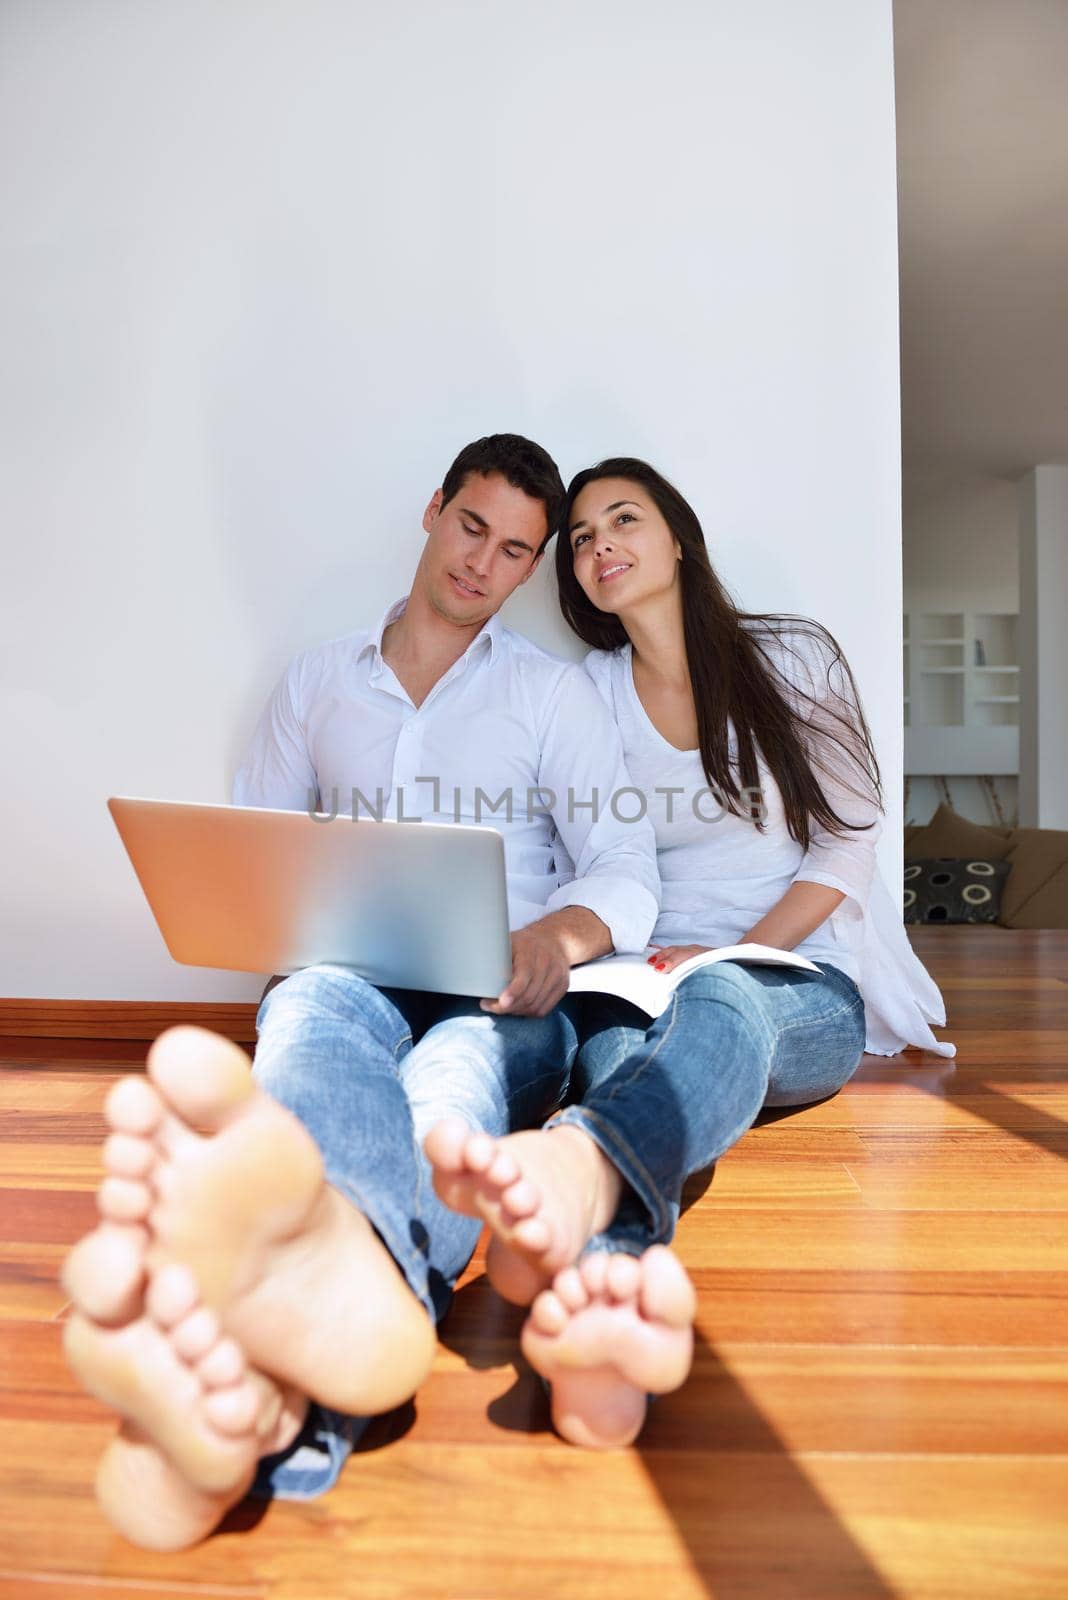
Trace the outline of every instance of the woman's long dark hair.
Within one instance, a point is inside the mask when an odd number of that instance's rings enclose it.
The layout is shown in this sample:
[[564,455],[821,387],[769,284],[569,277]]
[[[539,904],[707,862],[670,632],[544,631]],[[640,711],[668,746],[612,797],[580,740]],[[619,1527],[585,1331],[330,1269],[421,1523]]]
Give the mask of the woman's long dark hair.
[[[881,798],[881,782],[877,760],[852,674],[837,642],[823,627],[809,618],[740,612],[712,568],[699,518],[677,489],[645,461],[625,457],[608,459],[577,474],[568,488],[557,541],[556,563],[560,602],[565,620],[587,645],[610,651],[628,642],[621,620],[594,607],[575,578],[569,529],[576,497],[590,482],[621,477],[646,489],[681,547],[680,579],[685,647],[696,711],[700,753],[707,782],[728,810],[737,815],[751,815],[742,792],[759,790],[758,748],[781,793],[789,834],[807,850],[814,825],[839,834],[873,824],[849,822],[830,802],[820,778],[833,776],[836,788],[868,801]],[[821,665],[816,675],[794,642],[812,641]],[[799,673],[784,672],[780,662],[789,653],[802,665]],[[737,758],[731,759],[729,731],[733,725]]]

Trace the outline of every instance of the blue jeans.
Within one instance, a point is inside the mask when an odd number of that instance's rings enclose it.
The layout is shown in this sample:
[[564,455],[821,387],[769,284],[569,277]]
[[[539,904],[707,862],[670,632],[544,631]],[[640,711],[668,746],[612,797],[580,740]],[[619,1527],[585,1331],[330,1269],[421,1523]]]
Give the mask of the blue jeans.
[[[445,1208],[435,1194],[421,1140],[442,1117],[457,1116],[494,1136],[541,1124],[563,1101],[578,1040],[568,1001],[544,1018],[497,1016],[481,1011],[478,1001],[406,990],[378,990],[345,966],[323,965],[300,971],[269,991],[259,1007],[253,1074],[259,1086],[294,1113],[317,1141],[329,1181],[367,1217],[433,1321],[445,1314],[455,1282],[474,1251],[483,1224]],[[315,1406],[297,1447],[261,1469],[258,1491],[305,1499],[330,1487],[362,1424]]]
[[581,1025],[582,1042],[573,1072],[572,1103],[552,1121],[582,1127],[623,1174],[627,1187],[613,1224],[586,1247],[639,1254],[653,1243],[669,1242],[675,1231],[685,1179],[722,1156],[753,1123],[762,1107],[800,1105],[831,1096],[849,1080],[859,1064],[865,1041],[863,1002],[856,984],[832,965],[820,964],[820,976],[784,968],[750,967],[724,962],[694,972],[679,985],[667,1010],[650,1025],[644,1013],[614,997],[589,995]]

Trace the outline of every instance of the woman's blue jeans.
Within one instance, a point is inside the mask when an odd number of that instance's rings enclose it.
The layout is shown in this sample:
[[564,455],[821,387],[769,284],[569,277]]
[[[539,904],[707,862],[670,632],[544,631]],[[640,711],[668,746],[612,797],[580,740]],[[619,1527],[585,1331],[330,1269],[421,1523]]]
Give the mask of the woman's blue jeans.
[[[544,1018],[497,1016],[481,1011],[478,1001],[405,990],[379,990],[343,966],[323,965],[299,972],[270,990],[259,1007],[253,1075],[260,1087],[289,1109],[317,1140],[329,1181],[367,1217],[434,1322],[445,1314],[455,1282],[473,1253],[483,1223],[445,1208],[436,1196],[421,1141],[437,1120],[454,1115],[494,1136],[541,1125],[562,1103],[578,1041],[569,1001]],[[304,1435],[282,1461],[264,1463],[256,1493],[307,1499],[329,1488],[363,1423],[314,1405]]]
[[669,1242],[675,1231],[685,1179],[722,1156],[753,1123],[763,1107],[803,1105],[832,1095],[850,1079],[860,1062],[865,1038],[863,1003],[857,986],[837,968],[821,963],[819,976],[787,968],[747,967],[725,961],[696,971],[679,985],[666,1011],[650,1025],[644,1013],[615,997],[588,995],[580,1023],[582,1041],[572,1074],[571,1104],[552,1121],[582,1127],[621,1172],[628,1186],[614,1222],[586,1248],[639,1254],[653,1243]]

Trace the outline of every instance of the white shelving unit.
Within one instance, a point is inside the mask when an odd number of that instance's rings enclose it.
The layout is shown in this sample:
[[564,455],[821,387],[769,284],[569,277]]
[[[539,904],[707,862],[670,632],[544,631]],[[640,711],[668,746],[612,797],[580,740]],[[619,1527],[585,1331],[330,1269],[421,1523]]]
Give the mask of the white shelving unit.
[[1017,616],[1006,613],[941,613],[913,611],[904,617],[904,703],[906,775],[939,777],[1016,776],[1019,770],[1019,667],[1017,651]]

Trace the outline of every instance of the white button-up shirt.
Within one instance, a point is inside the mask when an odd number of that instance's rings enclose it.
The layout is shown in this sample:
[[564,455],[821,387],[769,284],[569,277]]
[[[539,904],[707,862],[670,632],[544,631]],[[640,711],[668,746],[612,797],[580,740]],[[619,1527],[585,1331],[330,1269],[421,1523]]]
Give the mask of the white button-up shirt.
[[875,789],[864,782],[865,753],[860,733],[847,734],[840,714],[854,705],[850,680],[827,648],[802,631],[760,637],[787,693],[806,720],[809,752],[824,792],[839,816],[857,828],[839,835],[814,824],[807,851],[789,836],[781,794],[762,758],[759,765],[765,831],[758,833],[752,821],[711,805],[699,753],[676,750],[654,728],[635,690],[630,644],[614,652],[591,651],[584,663],[620,728],[627,763],[635,782],[650,794],[649,813],[656,831],[662,886],[662,909],[654,935],[658,944],[734,945],[799,880],[837,889],[846,899],[795,949],[810,959],[835,965],[858,983],[865,1003],[868,1052],[893,1055],[909,1044],[946,1056],[954,1055],[954,1045],[934,1038],[929,1023],[945,1024],[945,1011],[938,989],[909,946],[901,918],[875,865],[875,845],[882,823]]
[[492,618],[417,708],[381,654],[384,631],[404,611],[404,599],[390,608],[374,631],[353,634],[301,653],[291,662],[265,708],[233,787],[234,804],[372,817],[493,826],[504,838],[510,924],[514,930],[566,906],[586,906],[608,926],[617,952],[636,952],[645,948],[658,913],[659,891],[653,830],[648,820],[626,821],[636,808],[617,729],[604,703],[580,666],[552,656]]

